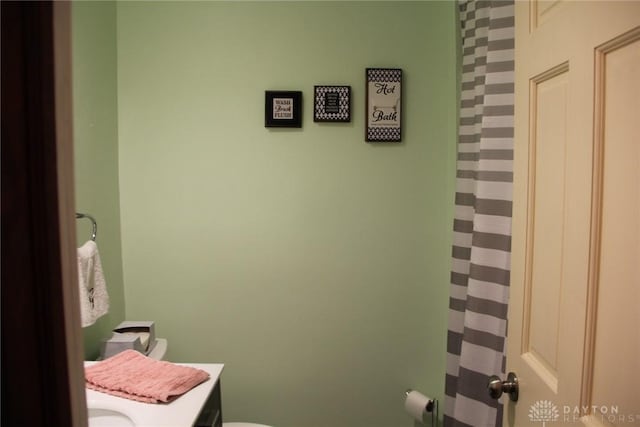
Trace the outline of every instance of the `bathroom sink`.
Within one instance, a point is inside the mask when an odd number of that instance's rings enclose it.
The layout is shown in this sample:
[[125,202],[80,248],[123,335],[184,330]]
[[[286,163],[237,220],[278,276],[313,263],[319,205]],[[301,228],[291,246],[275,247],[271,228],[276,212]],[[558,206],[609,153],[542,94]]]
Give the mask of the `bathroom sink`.
[[119,411],[113,409],[90,407],[88,409],[88,423],[89,427],[135,427],[134,421],[127,415]]
[[[125,426],[148,427],[182,427],[194,425],[202,409],[206,403],[215,387],[219,385],[219,381],[224,365],[220,364],[195,363],[182,365],[204,370],[209,373],[210,378],[178,398],[164,404],[150,404],[111,395],[87,388],[85,388],[89,427],[100,427],[107,426],[112,427]],[[101,362],[85,361],[85,368]]]

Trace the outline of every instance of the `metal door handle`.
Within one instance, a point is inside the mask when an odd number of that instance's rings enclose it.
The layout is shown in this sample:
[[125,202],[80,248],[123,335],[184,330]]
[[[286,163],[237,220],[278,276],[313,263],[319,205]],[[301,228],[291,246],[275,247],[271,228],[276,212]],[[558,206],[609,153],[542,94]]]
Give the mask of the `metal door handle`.
[[494,375],[489,378],[489,382],[487,387],[490,397],[494,399],[499,399],[503,393],[508,393],[511,401],[517,402],[519,394],[519,390],[518,379],[515,373],[509,371],[508,376],[506,381],[502,381],[498,376]]

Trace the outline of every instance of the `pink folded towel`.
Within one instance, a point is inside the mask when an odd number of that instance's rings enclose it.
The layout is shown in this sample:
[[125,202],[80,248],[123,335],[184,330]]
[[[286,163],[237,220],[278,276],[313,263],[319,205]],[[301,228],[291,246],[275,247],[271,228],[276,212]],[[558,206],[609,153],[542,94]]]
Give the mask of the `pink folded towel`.
[[120,397],[148,403],[168,402],[191,389],[209,378],[209,374],[202,370],[190,367],[177,365],[167,362],[151,359],[134,350],[126,350],[94,365],[85,368],[86,386],[91,389]]

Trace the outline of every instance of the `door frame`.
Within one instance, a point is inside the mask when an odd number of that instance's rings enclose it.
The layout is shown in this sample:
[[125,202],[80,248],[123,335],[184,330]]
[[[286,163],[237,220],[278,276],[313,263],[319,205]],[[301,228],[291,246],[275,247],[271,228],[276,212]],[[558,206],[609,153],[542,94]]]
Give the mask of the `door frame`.
[[83,343],[80,316],[75,249],[75,223],[71,55],[71,2],[46,1],[30,3],[16,2],[1,2],[2,22],[2,246],[2,423],[8,425],[87,427],[87,415],[83,369]]

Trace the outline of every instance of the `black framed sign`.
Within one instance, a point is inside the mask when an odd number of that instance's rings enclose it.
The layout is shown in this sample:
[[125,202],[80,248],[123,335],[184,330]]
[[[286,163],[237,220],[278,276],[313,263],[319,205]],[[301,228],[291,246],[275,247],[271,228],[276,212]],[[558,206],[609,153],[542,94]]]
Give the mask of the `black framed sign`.
[[265,91],[265,127],[291,127],[298,128],[302,127],[302,91]]
[[350,113],[350,106],[351,90],[350,86],[314,86],[314,122],[350,122],[351,118]]
[[402,69],[366,68],[366,121],[365,138],[367,142],[401,142],[402,104]]

